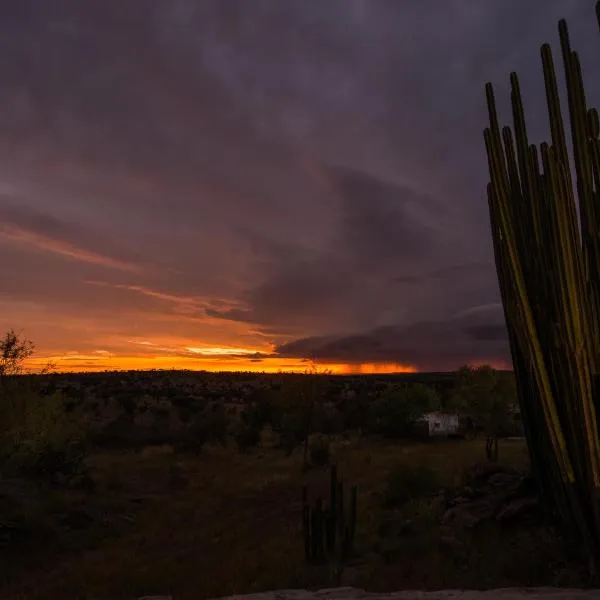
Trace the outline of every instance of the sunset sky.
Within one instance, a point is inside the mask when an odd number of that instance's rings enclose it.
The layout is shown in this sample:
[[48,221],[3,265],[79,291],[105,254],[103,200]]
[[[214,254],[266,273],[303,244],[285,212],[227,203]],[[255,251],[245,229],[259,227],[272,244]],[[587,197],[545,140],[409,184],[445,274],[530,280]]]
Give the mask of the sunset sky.
[[508,75],[513,69],[520,73],[532,140],[545,140],[547,129],[539,46],[549,40],[557,50],[557,19],[567,17],[575,48],[580,51],[590,104],[598,106],[600,41],[590,0],[127,0],[3,0],[0,13],[0,328],[13,329],[36,342],[38,365],[51,358],[60,370],[150,368],[304,370],[311,360],[337,372],[450,369],[471,361],[506,365],[508,350],[492,257],[485,192],[488,176],[481,130],[487,125],[483,83],[493,81],[502,108],[508,108]]

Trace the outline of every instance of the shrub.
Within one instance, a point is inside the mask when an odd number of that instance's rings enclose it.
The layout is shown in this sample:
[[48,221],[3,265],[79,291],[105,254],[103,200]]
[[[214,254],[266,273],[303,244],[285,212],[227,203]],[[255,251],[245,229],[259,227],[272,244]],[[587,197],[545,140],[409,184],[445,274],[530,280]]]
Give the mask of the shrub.
[[375,404],[373,414],[374,420],[373,427],[374,431],[387,437],[396,438],[411,435],[415,432],[415,426],[423,415],[429,411],[438,410],[441,405],[439,396],[433,388],[422,384],[410,384],[406,385],[389,385],[387,389],[383,391],[380,397]]
[[179,450],[195,453],[201,452],[207,441],[207,433],[205,415],[204,413],[200,413],[191,418],[185,429],[182,439],[178,447]]
[[368,428],[371,416],[371,399],[365,391],[361,391],[354,396],[344,399],[340,403],[340,409],[342,414],[343,422],[342,426],[344,430],[358,430],[363,431]]
[[329,463],[330,457],[330,444],[328,439],[324,437],[319,437],[311,443],[309,453],[310,451],[310,465],[317,467],[322,467]]
[[26,474],[46,482],[55,483],[60,480],[70,480],[81,475],[84,470],[84,459],[86,454],[85,421],[65,411],[64,398],[58,394],[42,397],[32,389],[23,385],[5,386],[4,396],[0,405],[0,422],[2,426],[0,433],[0,464],[3,472]]
[[95,430],[92,440],[95,444],[102,446],[115,447],[122,447],[132,444],[133,420],[132,416],[123,412],[110,420],[106,424]]
[[261,438],[261,431],[256,425],[249,425],[242,422],[237,427],[234,438],[241,452],[246,452],[251,448],[253,448],[259,445]]
[[230,422],[229,417],[225,408],[223,405],[214,403],[209,409],[205,409],[202,414],[204,424],[206,441],[210,443],[218,443],[222,445],[226,444]]
[[281,420],[279,431],[279,447],[283,449],[288,456],[292,454],[293,450],[304,440],[304,434],[303,423],[297,414],[286,414]]
[[214,404],[190,417],[186,426],[182,441],[179,445],[180,450],[194,452],[200,452],[207,443],[219,443],[224,445],[227,440],[227,435],[229,427],[229,419],[226,411],[224,407],[218,404]]
[[387,507],[396,507],[401,506],[413,499],[417,499],[435,495],[440,489],[440,484],[436,472],[426,466],[399,465],[392,470],[387,478],[387,482],[383,497],[383,504]]
[[277,395],[268,389],[267,391],[254,391],[248,399],[248,403],[242,412],[240,416],[247,424],[251,423],[261,429],[267,425],[275,426],[280,422],[281,416]]
[[333,435],[342,433],[344,430],[344,423],[343,418],[339,410],[332,406],[320,406],[315,410],[314,425],[314,431],[327,435]]
[[158,419],[167,419],[172,409],[172,403],[166,400],[158,400],[150,409],[151,413]]
[[128,393],[120,393],[116,398],[117,402],[126,415],[133,416],[135,412],[137,405],[136,398]]

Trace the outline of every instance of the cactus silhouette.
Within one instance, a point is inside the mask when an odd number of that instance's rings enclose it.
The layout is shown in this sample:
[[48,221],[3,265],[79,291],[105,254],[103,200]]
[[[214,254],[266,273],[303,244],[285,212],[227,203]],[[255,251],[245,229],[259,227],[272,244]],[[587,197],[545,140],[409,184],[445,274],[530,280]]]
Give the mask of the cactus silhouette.
[[[524,110],[517,73],[510,75],[513,127],[500,128],[492,84],[486,84],[489,124],[484,133],[490,174],[488,188],[489,210],[496,266],[533,473],[544,499],[563,527],[586,550],[593,572],[597,573],[600,565],[600,450],[597,415],[600,367],[600,167],[599,117],[595,109],[588,109],[578,53],[571,49],[567,24],[561,19],[558,27],[566,86],[570,133],[570,156],[552,52],[548,44],[542,45],[541,54],[552,143],[542,143],[539,150],[529,142]],[[600,26],[600,1],[595,7]]]
[[354,547],[354,540],[356,528],[357,486],[353,485],[350,489],[349,507],[345,508],[343,480],[338,480],[336,466],[332,465],[330,469],[330,494],[328,506],[324,506],[322,498],[317,498],[313,504],[309,503],[307,486],[303,486],[302,495],[303,519],[303,534],[306,560],[309,564],[338,563],[342,564],[346,560],[351,557]]

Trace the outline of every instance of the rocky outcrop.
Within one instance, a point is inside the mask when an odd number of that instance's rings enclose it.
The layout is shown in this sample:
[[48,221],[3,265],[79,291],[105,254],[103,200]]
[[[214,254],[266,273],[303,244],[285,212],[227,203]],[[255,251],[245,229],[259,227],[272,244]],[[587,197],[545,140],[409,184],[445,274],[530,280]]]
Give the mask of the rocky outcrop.
[[230,596],[225,600],[451,600],[595,600],[600,599],[600,590],[559,589],[555,588],[511,588],[483,591],[461,590],[431,591],[405,591],[382,594],[367,592],[358,588],[340,588],[326,589],[314,592],[303,590],[283,590],[247,595]]
[[458,528],[473,528],[483,521],[494,520],[504,522],[514,521],[518,519],[539,515],[539,505],[533,484],[530,478],[512,469],[492,463],[484,463],[474,468],[467,476],[466,485],[446,498],[446,511],[443,518],[443,523]]

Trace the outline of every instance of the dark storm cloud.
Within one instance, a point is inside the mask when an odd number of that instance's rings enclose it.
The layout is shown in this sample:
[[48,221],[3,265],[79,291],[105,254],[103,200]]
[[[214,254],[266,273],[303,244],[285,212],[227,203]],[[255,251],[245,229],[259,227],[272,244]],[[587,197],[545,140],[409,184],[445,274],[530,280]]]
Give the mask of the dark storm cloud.
[[[0,219],[6,228],[0,248],[3,263],[12,265],[1,296],[15,308],[22,300],[88,318],[101,314],[137,314],[134,328],[124,316],[116,327],[123,336],[155,326],[150,315],[206,320],[216,327],[251,328],[246,336],[279,344],[282,353],[345,355],[366,360],[451,361],[480,353],[504,356],[501,322],[460,323],[453,318],[465,310],[498,302],[484,189],[488,176],[481,133],[486,121],[483,85],[489,79],[496,85],[503,115],[507,115],[509,71],[520,73],[532,141],[547,135],[539,47],[543,41],[557,42],[556,20],[568,17],[574,45],[580,52],[591,103],[598,101],[600,80],[591,76],[599,45],[591,7],[586,0],[517,0],[404,0],[175,0],[166,3],[158,0],[10,0],[0,3]],[[429,359],[421,342],[411,349],[405,340],[420,337],[432,346]],[[207,331],[196,324],[189,335],[201,338]],[[322,344],[335,335],[336,347]]]
[[435,217],[431,199],[410,189],[382,181],[366,173],[350,169],[337,168],[332,169],[329,176],[333,187],[342,200],[342,222],[341,243],[346,254],[352,261],[363,262],[371,266],[386,264],[397,264],[409,258],[412,260],[419,259],[436,244],[435,230],[430,219]]
[[482,361],[507,364],[510,359],[506,330],[502,321],[501,306],[485,307],[485,319],[490,323],[478,324],[482,317],[474,314],[466,314],[444,321],[424,321],[402,326],[387,326],[352,335],[313,337],[286,343],[277,348],[277,352],[283,356],[305,356],[318,361],[357,363],[393,362],[398,364],[413,365],[422,370],[451,370],[469,362]]
[[228,319],[245,321],[261,325],[295,327],[299,330],[333,331],[373,323],[373,314],[396,310],[398,291],[392,275],[403,265],[415,268],[432,258],[440,244],[434,228],[440,217],[430,199],[402,186],[396,186],[355,169],[322,167],[319,174],[338,203],[339,219],[327,247],[318,251],[281,254],[279,247],[272,248],[272,270],[267,271],[266,279],[246,294],[247,308],[209,313]]

